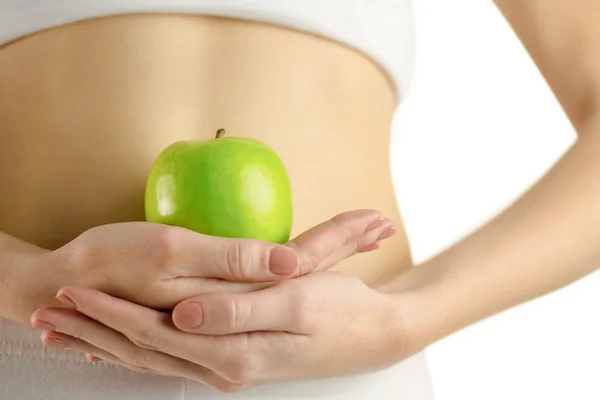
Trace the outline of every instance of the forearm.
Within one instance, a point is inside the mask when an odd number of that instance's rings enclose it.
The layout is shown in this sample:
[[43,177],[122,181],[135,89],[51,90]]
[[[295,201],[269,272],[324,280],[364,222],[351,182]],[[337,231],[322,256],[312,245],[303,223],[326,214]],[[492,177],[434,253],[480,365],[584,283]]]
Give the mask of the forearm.
[[482,319],[565,286],[594,271],[600,264],[600,185],[600,124],[594,124],[597,128],[581,136],[577,142],[542,179],[501,214],[461,241],[387,285],[383,290],[403,293],[401,301],[411,303],[403,308],[410,314],[406,317],[415,335],[426,345]]
[[412,336],[419,339],[415,346],[425,346],[477,321],[565,286],[585,276],[600,266],[600,206],[600,190],[597,185],[600,177],[600,30],[594,19],[600,9],[600,3],[582,0],[494,0],[496,4],[524,46],[555,94],[578,134],[578,141],[540,181],[497,217],[448,249],[381,288],[385,291],[396,292]]

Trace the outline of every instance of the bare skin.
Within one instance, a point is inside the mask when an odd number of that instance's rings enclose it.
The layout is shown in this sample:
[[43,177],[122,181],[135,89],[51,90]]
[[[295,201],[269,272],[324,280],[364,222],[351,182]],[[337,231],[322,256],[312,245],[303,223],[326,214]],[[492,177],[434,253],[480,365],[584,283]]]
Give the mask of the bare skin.
[[[598,100],[600,77],[600,33],[593,17],[600,11],[600,5],[590,0],[496,0],[497,4],[522,40],[564,108],[579,135],[578,140],[545,176],[502,213],[450,248],[378,289],[363,291],[371,296],[377,293],[377,298],[366,299],[348,310],[344,295],[357,293],[354,281],[327,282],[325,294],[311,304],[326,304],[334,297],[339,303],[331,309],[321,307],[313,312],[301,313],[292,301],[277,314],[272,308],[264,316],[255,311],[268,309],[263,304],[273,304],[272,289],[239,296],[229,293],[217,294],[222,304],[230,305],[230,316],[239,306],[231,307],[232,301],[255,301],[244,324],[262,329],[286,316],[304,316],[309,323],[325,319],[332,324],[317,324],[323,333],[338,332],[360,332],[362,327],[332,317],[341,313],[351,321],[363,321],[362,315],[371,315],[378,310],[394,311],[381,319],[393,327],[387,341],[380,341],[384,329],[367,329],[360,341],[374,344],[379,353],[386,356],[395,348],[394,361],[399,361],[440,339],[477,321],[565,286],[596,270],[600,264],[600,250],[597,239],[600,235],[600,193],[597,188],[600,180],[600,110]],[[75,341],[82,336],[89,347],[79,347],[80,351],[90,351],[89,343],[97,343],[109,353],[114,340],[101,341],[100,329],[105,326],[122,333],[122,342],[145,321],[148,325],[142,331],[156,343],[162,343],[161,354],[177,355],[168,346],[167,334],[148,309],[119,307],[102,293],[78,288],[64,288],[60,293],[87,305],[88,309],[78,307],[78,313],[62,309],[43,309],[33,317],[34,323],[44,321],[67,333],[62,339]],[[247,369],[238,369],[226,384],[249,383],[259,377],[258,383],[277,381],[283,372],[294,379],[311,376],[288,359],[278,364],[261,363],[258,371],[252,369],[252,351],[264,350],[265,346],[234,353],[236,363]],[[338,355],[359,348],[356,342],[339,340],[352,335],[345,334],[320,342],[317,336],[298,354],[314,365],[316,359],[332,373],[344,373],[344,366],[325,351],[336,341]],[[352,162],[344,166],[352,179],[337,182],[355,190],[350,207],[372,194],[359,193],[382,177],[362,168],[375,168],[377,153],[364,167],[348,169]],[[319,279],[332,274],[314,275],[293,281],[313,296]],[[242,331],[233,325],[218,331],[226,336],[222,343],[235,343],[235,333]],[[343,114],[357,124],[368,119],[361,132],[376,126],[368,117]],[[191,355],[198,341],[194,340],[177,353],[185,356]],[[370,351],[362,357],[365,366],[378,357],[377,352]],[[96,321],[81,336],[86,318],[81,318],[81,312]],[[314,141],[328,140],[327,130],[320,130]],[[159,371],[166,366],[163,358],[150,367]],[[375,108],[375,113],[392,104],[390,91],[388,101]],[[374,146],[382,136],[372,135],[367,147]],[[189,316],[183,314],[175,317],[179,327]],[[324,193],[314,191],[314,204],[320,202]],[[213,315],[223,316],[228,308],[213,309]],[[203,300],[199,297],[181,302],[181,306]],[[361,135],[346,137],[349,142],[360,141]],[[330,195],[332,189],[323,183],[322,189]],[[338,105],[350,100],[339,95]],[[370,100],[383,101],[385,97],[374,96]],[[362,93],[361,99],[368,99],[369,93]],[[328,177],[330,187],[336,177]],[[137,345],[129,341],[129,351]],[[382,193],[378,193],[378,200],[387,197]],[[374,331],[380,338],[368,337]],[[365,186],[353,186],[357,180]],[[273,361],[276,351],[268,354]],[[294,331],[284,327],[282,333]],[[261,362],[269,358],[262,353]],[[339,191],[339,197],[350,193]],[[374,88],[376,79],[367,87]],[[205,358],[206,352],[196,349]],[[207,322],[211,316],[202,314]]]
[[37,33],[0,48],[0,232],[46,249],[57,249],[88,229],[105,223],[143,220],[144,185],[152,161],[163,148],[180,139],[211,139],[218,128],[226,128],[228,135],[252,137],[265,141],[279,153],[288,168],[293,183],[295,214],[294,235],[346,210],[366,208],[376,209],[394,221],[399,233],[383,248],[369,255],[367,266],[363,254],[343,262],[335,268],[354,274],[370,285],[380,284],[410,267],[411,258],[391,180],[388,155],[391,119],[396,101],[392,84],[382,70],[361,54],[349,48],[315,36],[263,24],[198,16],[130,15],[84,21]]

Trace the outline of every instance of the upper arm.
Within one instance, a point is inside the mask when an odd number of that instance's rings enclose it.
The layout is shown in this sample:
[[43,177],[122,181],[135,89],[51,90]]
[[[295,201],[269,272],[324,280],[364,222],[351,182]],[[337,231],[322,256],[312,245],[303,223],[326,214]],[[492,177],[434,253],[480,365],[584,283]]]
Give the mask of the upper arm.
[[600,88],[600,24],[598,20],[600,13],[600,2],[596,0],[495,0],[496,4],[511,26],[538,67],[577,131],[580,132],[590,119],[596,116],[598,106],[598,92]]

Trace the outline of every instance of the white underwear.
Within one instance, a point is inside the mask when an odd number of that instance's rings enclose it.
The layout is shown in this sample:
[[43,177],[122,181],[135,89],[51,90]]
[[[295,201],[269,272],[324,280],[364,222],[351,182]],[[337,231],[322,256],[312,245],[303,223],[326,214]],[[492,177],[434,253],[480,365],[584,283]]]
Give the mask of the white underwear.
[[223,394],[193,381],[150,374],[139,374],[118,366],[102,363],[88,363],[82,354],[75,354],[63,349],[46,348],[40,341],[41,330],[30,328],[0,318],[0,400],[201,400],[235,399],[240,400],[302,399],[319,400],[432,400],[433,396],[428,370],[423,354],[418,354],[390,368],[373,373],[326,380],[298,382],[261,387],[233,394]]

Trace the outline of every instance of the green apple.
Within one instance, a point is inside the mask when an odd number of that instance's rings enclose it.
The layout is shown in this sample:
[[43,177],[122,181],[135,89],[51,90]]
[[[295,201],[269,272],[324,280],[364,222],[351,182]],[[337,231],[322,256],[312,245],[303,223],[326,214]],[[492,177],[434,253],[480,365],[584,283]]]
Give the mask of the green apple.
[[147,221],[184,227],[197,232],[214,236],[237,238],[248,238],[278,243],[288,242],[291,233],[293,214],[291,184],[286,168],[274,150],[262,142],[254,139],[239,137],[224,137],[225,131],[220,129],[214,139],[202,141],[181,141],[173,143],[161,152],[152,165],[147,182],[145,196],[145,212]]

